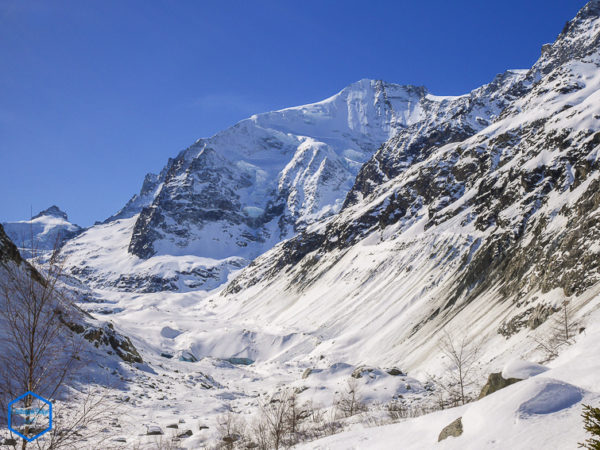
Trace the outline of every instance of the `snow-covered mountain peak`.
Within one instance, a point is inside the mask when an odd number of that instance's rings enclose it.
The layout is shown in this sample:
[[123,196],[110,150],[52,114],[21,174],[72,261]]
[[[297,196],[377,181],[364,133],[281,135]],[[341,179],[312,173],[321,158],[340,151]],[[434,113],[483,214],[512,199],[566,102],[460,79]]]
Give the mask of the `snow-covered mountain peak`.
[[575,23],[580,22],[586,19],[591,17],[596,18],[600,17],[600,0],[590,0],[577,14],[574,19],[568,23]]
[[43,210],[36,215],[32,217],[32,220],[46,216],[60,218],[66,221],[68,221],[68,217],[66,213],[59,208],[58,206],[54,205],[53,205],[48,208],[44,210]]
[[52,250],[67,240],[77,236],[83,229],[77,225],[69,222],[67,214],[55,205],[54,205],[35,215],[29,220],[10,222],[3,223],[6,234],[19,246],[25,257],[29,257],[32,250],[35,252],[42,252]]
[[578,13],[572,20],[568,21],[554,43],[542,46],[542,53],[540,58],[532,68],[529,76],[536,81],[541,77],[569,61],[578,61],[599,62],[598,51],[600,44],[600,0],[590,0]]
[[289,132],[327,139],[349,130],[363,134],[375,133],[378,139],[388,139],[394,135],[398,128],[417,122],[423,117],[419,104],[426,96],[427,90],[423,87],[393,84],[378,80],[362,79],[348,86],[336,94],[320,102],[255,115],[251,118],[260,126],[276,129],[283,132]]
[[[169,161],[158,175],[147,174],[140,192],[104,224],[114,223],[115,229],[123,230],[123,223],[130,224],[128,253],[145,261],[154,256],[186,257],[192,255],[210,259],[210,266],[216,280],[226,280],[226,276],[215,272],[231,265],[219,263],[233,257],[236,261],[249,261],[284,239],[289,238],[309,225],[340,211],[363,165],[386,143],[405,135],[411,135],[411,143],[434,138],[440,141],[467,137],[490,124],[512,97],[511,90],[524,76],[520,71],[509,71],[495,77],[492,82],[465,95],[448,97],[432,95],[424,87],[387,83],[380,80],[359,80],[323,101],[254,115],[208,138],[201,139]],[[81,262],[90,266],[83,270],[77,266],[77,274],[93,274],[93,280],[121,280],[123,274],[106,274],[107,266],[93,267],[95,261],[87,259]],[[169,273],[168,282],[156,282],[157,274],[150,286],[180,286]],[[141,274],[126,274],[138,288]],[[132,264],[131,271],[141,266]],[[452,131],[439,134],[444,128]]]

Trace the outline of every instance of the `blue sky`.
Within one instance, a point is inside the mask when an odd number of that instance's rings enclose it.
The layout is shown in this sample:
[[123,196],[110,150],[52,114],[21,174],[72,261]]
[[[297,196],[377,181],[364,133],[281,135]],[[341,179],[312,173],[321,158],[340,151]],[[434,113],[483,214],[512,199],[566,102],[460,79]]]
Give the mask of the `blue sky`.
[[491,80],[494,75],[510,68],[529,68],[539,56],[542,43],[553,42],[565,23],[585,4],[585,0],[421,1],[248,1],[58,0],[48,1],[0,0],[0,221],[22,219],[54,203],[67,211],[72,221],[87,226],[116,212],[140,187],[145,173],[159,171],[167,160],[199,138],[210,135],[254,113],[318,101],[364,77],[405,84],[425,85],[434,94],[462,94]]

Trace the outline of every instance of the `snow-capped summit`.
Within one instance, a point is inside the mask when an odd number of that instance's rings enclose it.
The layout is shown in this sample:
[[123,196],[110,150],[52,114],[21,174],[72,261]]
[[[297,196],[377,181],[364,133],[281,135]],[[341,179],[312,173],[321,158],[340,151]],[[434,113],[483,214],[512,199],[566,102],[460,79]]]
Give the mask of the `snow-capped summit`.
[[25,257],[30,257],[32,251],[35,253],[49,251],[61,246],[65,241],[78,235],[83,229],[77,225],[69,222],[67,214],[55,205],[54,205],[34,215],[30,220],[3,223],[5,231],[12,241],[16,243]]
[[67,212],[62,211],[58,206],[54,205],[53,205],[48,208],[44,210],[43,210],[36,215],[32,217],[32,220],[35,219],[45,216],[60,218],[66,221],[68,221],[68,217],[66,213]]
[[[213,279],[226,280],[226,275],[214,267],[225,267],[219,262],[233,257],[238,268],[281,241],[340,210],[361,168],[384,143],[410,129],[416,142],[439,124],[450,124],[452,132],[436,137],[440,141],[469,136],[490,124],[511,98],[511,89],[524,75],[518,71],[510,71],[497,77],[489,84],[463,96],[447,97],[433,95],[423,87],[399,85],[376,80],[361,80],[320,102],[254,115],[209,138],[201,139],[169,161],[158,175],[148,174],[140,191],[115,215],[104,222],[103,227],[113,224],[121,231],[108,234],[120,240],[113,245],[121,252],[127,238],[126,251],[117,259],[132,261],[147,260],[143,275],[130,265],[132,273],[107,275],[108,266],[96,267],[98,259],[77,260],[76,271],[89,274],[104,284],[123,287],[133,280],[138,289],[141,278],[169,278],[169,282],[159,284],[170,289],[177,285],[180,267],[172,257],[208,257],[213,263],[187,270],[204,272],[210,266]],[[169,258],[177,268],[169,271],[169,276],[158,270],[147,272],[154,257]],[[103,238],[103,245],[93,253],[107,253],[109,245]],[[87,239],[87,248],[94,239]],[[124,275],[130,282],[122,283]]]

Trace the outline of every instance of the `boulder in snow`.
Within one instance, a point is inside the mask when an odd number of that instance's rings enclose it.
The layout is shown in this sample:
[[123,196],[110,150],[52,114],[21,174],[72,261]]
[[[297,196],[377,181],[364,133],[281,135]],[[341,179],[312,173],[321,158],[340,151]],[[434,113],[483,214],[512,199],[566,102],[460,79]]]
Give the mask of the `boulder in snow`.
[[192,430],[190,430],[188,429],[182,433],[178,434],[178,438],[183,439],[191,437],[193,434]]
[[391,367],[393,368],[386,369],[386,371],[389,375],[394,376],[406,376],[404,375],[406,374],[396,367]]
[[463,432],[462,417],[460,417],[445,427],[440,433],[438,438],[438,442],[442,441],[451,436],[456,437],[460,436]]
[[492,373],[489,375],[487,383],[484,385],[478,398],[480,399],[495,392],[519,381],[523,380],[519,378],[504,378],[500,372],[496,373]]
[[149,425],[151,426],[147,426],[147,432],[146,434],[150,436],[151,435],[162,435],[164,434],[162,430],[159,426]]

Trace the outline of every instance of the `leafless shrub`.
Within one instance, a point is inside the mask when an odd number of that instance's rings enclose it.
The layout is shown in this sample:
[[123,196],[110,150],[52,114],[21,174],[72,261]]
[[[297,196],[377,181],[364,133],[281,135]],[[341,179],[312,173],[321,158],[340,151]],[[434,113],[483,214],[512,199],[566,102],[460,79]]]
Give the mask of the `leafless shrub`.
[[386,409],[389,417],[392,421],[399,421],[399,420],[407,417],[407,408],[402,403],[397,400],[393,400],[386,405]]
[[481,345],[480,341],[474,341],[465,334],[458,338],[454,336],[444,328],[443,334],[438,343],[438,347],[441,353],[448,358],[448,364],[446,365],[445,382],[439,379],[437,384],[447,392],[450,405],[459,401],[463,404],[467,403],[470,399],[468,392],[469,388],[476,382],[475,371],[477,366]]
[[545,353],[545,363],[557,357],[561,349],[566,346],[573,344],[580,325],[574,318],[574,310],[569,300],[565,300],[561,305],[559,312],[553,315],[550,320],[549,329],[544,335],[536,337],[535,340],[539,349]]
[[439,377],[435,375],[427,374],[427,383],[432,386],[431,391],[432,395],[435,400],[436,410],[442,410],[444,409],[458,406],[461,402],[460,388],[459,384],[454,377]]
[[308,404],[300,405],[297,394],[293,391],[289,393],[287,401],[288,405],[285,418],[287,426],[287,433],[288,435],[286,440],[288,445],[294,445],[301,441],[306,439],[308,432],[306,421],[313,413],[308,408]]
[[341,425],[337,417],[339,413],[335,406],[326,411],[319,406],[314,405],[312,401],[300,404],[297,394],[290,389],[285,389],[275,395],[271,399],[260,404],[258,415],[248,429],[245,446],[261,450],[289,448],[299,443],[316,439],[340,431]]
[[153,450],[177,450],[181,448],[179,444],[180,440],[175,432],[173,432],[168,436],[161,435],[156,437],[153,443]]
[[258,450],[269,450],[271,447],[271,436],[269,428],[265,420],[261,417],[257,417],[252,424],[251,429],[251,440]]
[[[177,433],[172,433],[168,436],[161,435],[159,436],[155,436],[153,442],[146,443],[142,446],[141,442],[136,442],[126,448],[133,450],[139,450],[151,448],[153,450],[177,450],[181,448],[179,444],[180,441],[176,434]],[[122,450],[119,447],[118,450]],[[148,447],[150,445],[153,447]]]
[[229,412],[218,417],[217,422],[217,429],[219,440],[218,448],[232,450],[242,443],[244,439],[246,428],[246,423],[237,415],[234,412],[230,411]]
[[290,430],[289,417],[290,419],[290,400],[293,395],[290,390],[284,390],[272,397],[270,401],[263,402],[260,406],[260,414],[263,427],[266,432],[267,438],[271,448],[276,449],[283,448],[288,443],[286,439]]
[[304,410],[306,413],[306,418],[304,432],[302,438],[303,441],[307,441],[314,440],[332,433],[331,430],[336,428],[335,424],[339,423],[336,418],[338,415],[337,409],[333,405],[329,411],[329,412],[320,405],[315,405],[312,400],[304,404]]
[[324,435],[332,435],[338,433],[343,429],[343,424],[339,421],[340,413],[335,403],[331,408],[325,412],[324,416],[324,421],[322,426],[322,430]]
[[358,381],[351,377],[347,382],[347,384],[337,401],[337,408],[344,417],[350,417],[366,410],[366,406],[364,403],[359,391]]

